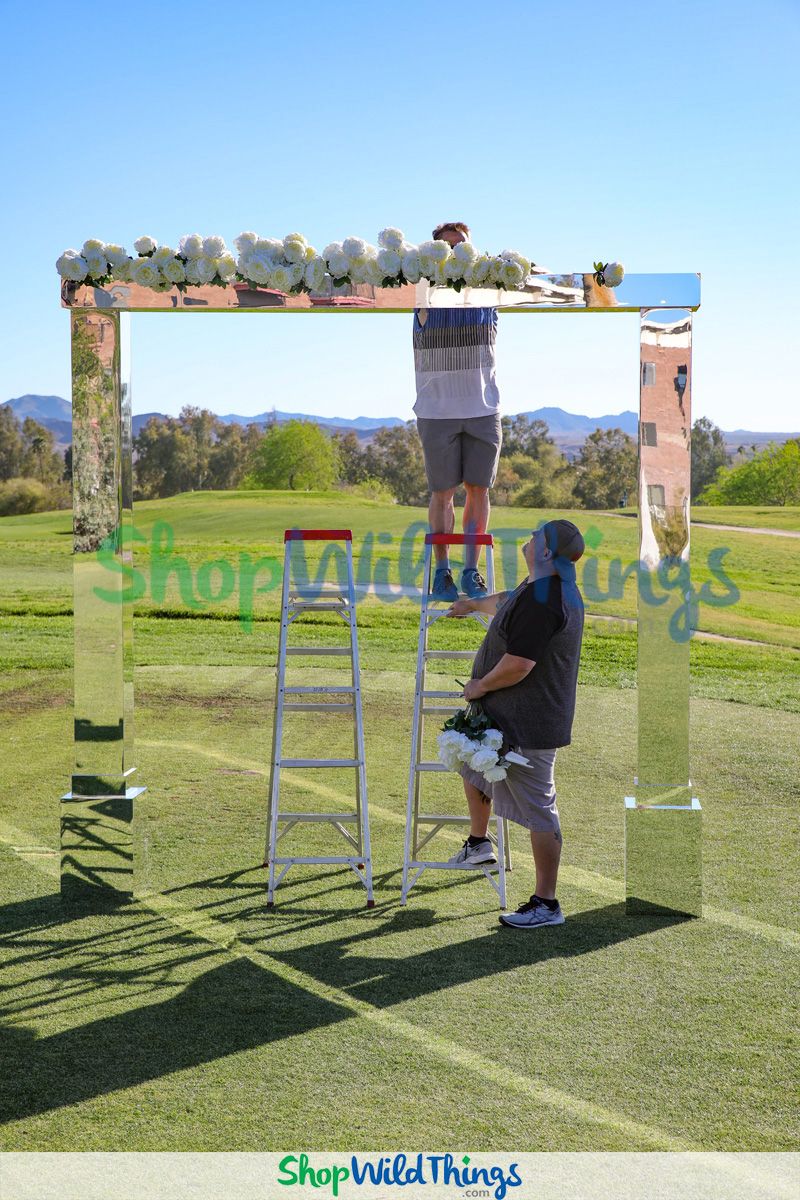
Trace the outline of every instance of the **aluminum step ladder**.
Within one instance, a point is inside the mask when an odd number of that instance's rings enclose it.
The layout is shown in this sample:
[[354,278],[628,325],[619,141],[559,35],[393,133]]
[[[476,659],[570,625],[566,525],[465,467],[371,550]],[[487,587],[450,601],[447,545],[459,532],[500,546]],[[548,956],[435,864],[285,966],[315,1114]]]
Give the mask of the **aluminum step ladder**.
[[[272,752],[264,865],[269,869],[267,906],[272,908],[276,889],[293,865],[338,864],[352,868],[367,891],[367,908],[374,905],[357,630],[351,530],[293,529],[286,531],[282,591],[281,622],[276,677]],[[355,808],[349,812],[298,812],[280,809],[281,770],[289,769],[352,767],[355,771]],[[288,712],[348,713],[354,720],[354,755],[346,759],[315,759],[283,756],[284,714]],[[347,586],[321,583],[314,587],[292,587],[292,546],[297,541],[342,542],[346,548]],[[314,823],[330,824],[353,852],[336,856],[280,856],[277,843],[296,825]],[[336,686],[320,685],[286,686],[286,665],[288,657],[295,656],[350,657],[350,684]],[[339,647],[288,646],[289,629],[302,615],[321,611],[338,613],[349,627],[349,645]],[[335,702],[312,699],[326,693],[342,697]]]
[[[494,593],[493,539],[491,534],[430,534],[426,535],[416,670],[416,675],[401,895],[401,905],[406,903],[409,892],[426,869],[482,871],[497,893],[502,908],[506,908],[506,872],[511,866],[507,820],[491,816],[488,834],[496,848],[497,866],[450,866],[448,862],[421,857],[422,850],[440,830],[448,826],[469,825],[469,816],[420,812],[422,779],[426,773],[448,771],[447,767],[438,761],[428,762],[421,759],[425,717],[433,717],[441,728],[443,720],[465,706],[462,691],[429,688],[426,676],[428,663],[432,658],[474,661],[476,650],[435,650],[428,647],[428,632],[434,622],[445,616],[451,602],[434,600],[431,596],[434,545],[479,545],[485,547],[488,594]],[[468,614],[486,629],[492,618],[479,612]]]

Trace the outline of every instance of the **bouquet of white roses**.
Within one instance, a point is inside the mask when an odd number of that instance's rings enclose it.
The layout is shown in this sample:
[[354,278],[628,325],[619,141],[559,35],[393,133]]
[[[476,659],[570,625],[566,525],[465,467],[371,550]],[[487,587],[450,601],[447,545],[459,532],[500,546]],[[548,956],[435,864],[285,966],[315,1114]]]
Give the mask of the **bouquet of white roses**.
[[507,749],[502,753],[506,740],[501,730],[491,726],[490,719],[477,702],[470,702],[446,721],[437,739],[439,761],[450,770],[457,772],[462,764],[466,764],[485,778],[490,783],[505,779],[510,763],[527,764],[529,760],[513,751]]

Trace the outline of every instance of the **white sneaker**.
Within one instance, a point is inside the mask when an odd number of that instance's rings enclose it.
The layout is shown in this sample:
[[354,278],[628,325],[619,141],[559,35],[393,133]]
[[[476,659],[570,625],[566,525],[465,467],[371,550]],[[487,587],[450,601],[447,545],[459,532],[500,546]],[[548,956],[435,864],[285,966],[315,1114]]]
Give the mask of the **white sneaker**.
[[497,861],[490,839],[486,838],[471,846],[467,838],[460,850],[448,860],[448,866],[464,866],[475,867],[495,865]]
[[514,914],[501,914],[499,919],[502,924],[515,928],[532,928],[549,925],[559,925],[565,923],[565,917],[558,903],[554,910],[549,909],[541,900],[532,896],[529,901],[522,904]]

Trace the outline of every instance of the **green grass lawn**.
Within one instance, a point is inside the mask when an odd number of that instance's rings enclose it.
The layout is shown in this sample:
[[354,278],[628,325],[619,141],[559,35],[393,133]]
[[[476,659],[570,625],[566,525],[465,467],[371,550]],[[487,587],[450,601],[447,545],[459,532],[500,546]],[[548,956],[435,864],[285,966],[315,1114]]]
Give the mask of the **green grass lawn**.
[[[150,1150],[390,1149],[460,1145],[489,1150],[788,1150],[797,1142],[796,1112],[791,1107],[797,1007],[793,976],[800,939],[796,888],[799,715],[795,540],[776,539],[774,570],[760,566],[752,534],[730,543],[760,622],[766,648],[692,640],[692,781],[704,810],[704,920],[667,922],[624,915],[622,800],[636,772],[636,638],[629,628],[587,622],[573,743],[558,754],[556,779],[565,840],[560,888],[567,924],[531,935],[500,929],[495,896],[484,880],[429,872],[400,908],[399,890],[416,637],[414,604],[370,599],[358,606],[377,907],[368,912],[354,875],[324,867],[297,868],[279,889],[277,907],[265,910],[262,856],[277,633],[275,596],[267,594],[248,633],[236,618],[235,598],[192,619],[182,618],[176,595],[160,606],[142,601],[136,625],[137,765],[146,791],[139,808],[136,904],[118,913],[81,916],[62,909],[58,897],[58,805],[71,769],[71,564],[64,513],[0,523],[5,615],[0,618],[0,723],[4,1061],[2,1150]],[[194,564],[251,549],[278,555],[285,525],[337,524],[327,498],[193,497],[137,508],[137,523],[148,535],[156,519],[172,520],[178,549]],[[287,797],[311,807],[350,806],[352,771],[286,772]],[[350,727],[342,718],[294,714],[284,746],[333,756],[346,747]],[[347,514],[360,550],[369,531],[403,534],[410,511],[353,502]],[[608,538],[607,562],[636,542],[625,522],[584,513],[577,520]],[[534,886],[523,831],[515,829],[509,897],[515,906]],[[341,626],[317,616],[302,633],[312,642],[341,642]],[[452,622],[445,630],[452,646],[474,645],[479,632],[472,622]],[[399,547],[374,537],[390,581],[399,579]],[[430,786],[456,812],[461,781],[440,775]],[[323,847],[322,830],[305,830],[286,845]],[[524,518],[520,510],[494,510],[494,531]],[[443,857],[459,845],[455,832],[440,839]],[[719,621],[735,607],[700,610]]]

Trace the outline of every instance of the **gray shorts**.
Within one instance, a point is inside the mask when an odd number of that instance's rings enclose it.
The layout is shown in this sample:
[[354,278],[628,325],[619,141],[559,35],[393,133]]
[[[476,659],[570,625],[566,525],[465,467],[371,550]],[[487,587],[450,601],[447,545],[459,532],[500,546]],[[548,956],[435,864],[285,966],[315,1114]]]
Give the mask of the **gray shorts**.
[[423,449],[428,485],[431,491],[445,491],[465,483],[489,488],[493,485],[497,472],[502,441],[501,418],[499,412],[470,418],[417,418],[416,423]]
[[554,776],[554,768],[557,749],[541,750],[512,747],[516,751],[529,759],[529,765],[510,764],[505,780],[488,783],[484,776],[464,764],[460,768],[460,774],[492,800],[495,815],[515,822],[533,831],[561,834]]

